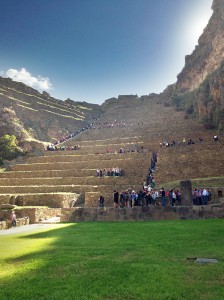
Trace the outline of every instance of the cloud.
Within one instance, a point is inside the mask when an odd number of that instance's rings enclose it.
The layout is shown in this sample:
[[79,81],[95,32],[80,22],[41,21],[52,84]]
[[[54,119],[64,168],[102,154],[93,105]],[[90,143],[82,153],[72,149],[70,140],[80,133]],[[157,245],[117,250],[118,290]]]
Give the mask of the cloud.
[[12,69],[7,70],[6,72],[6,76],[10,78],[14,81],[22,82],[23,83],[27,85],[40,91],[45,91],[50,90],[52,89],[52,85],[48,77],[42,77],[39,75],[36,77],[32,76],[25,68],[21,68],[20,70]]

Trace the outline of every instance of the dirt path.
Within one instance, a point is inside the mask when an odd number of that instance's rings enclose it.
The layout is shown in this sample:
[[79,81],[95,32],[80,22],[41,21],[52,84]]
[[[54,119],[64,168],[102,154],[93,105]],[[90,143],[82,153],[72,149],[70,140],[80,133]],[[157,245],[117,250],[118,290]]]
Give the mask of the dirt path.
[[40,230],[41,231],[47,229],[54,229],[58,228],[58,223],[54,224],[48,223],[50,224],[44,223],[45,224],[40,223],[38,224],[33,224],[17,227],[13,227],[9,229],[4,230],[0,230],[0,237],[4,235],[6,235],[22,233],[36,231]]

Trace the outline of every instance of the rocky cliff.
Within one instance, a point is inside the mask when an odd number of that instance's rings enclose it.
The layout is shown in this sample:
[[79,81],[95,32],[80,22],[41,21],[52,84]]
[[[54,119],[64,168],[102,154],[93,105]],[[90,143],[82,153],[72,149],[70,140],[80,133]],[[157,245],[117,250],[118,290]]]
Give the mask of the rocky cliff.
[[177,77],[177,82],[176,87],[178,92],[182,93],[188,91],[192,91],[198,88],[201,83],[205,80],[207,76],[220,67],[220,65],[224,58],[224,0],[214,0],[212,6],[213,14],[208,23],[207,27],[205,28],[203,33],[198,40],[198,44],[192,54],[185,57],[185,65],[182,71]]
[[[185,65],[182,71],[177,77],[177,81],[173,88],[171,95],[172,103],[179,109],[184,109],[188,115],[193,115],[198,117],[204,124],[206,128],[215,128],[223,130],[224,118],[224,0],[213,0],[212,8],[213,10],[213,14],[198,41],[198,44],[192,54],[185,57]],[[167,94],[167,90],[166,89],[162,95]]]

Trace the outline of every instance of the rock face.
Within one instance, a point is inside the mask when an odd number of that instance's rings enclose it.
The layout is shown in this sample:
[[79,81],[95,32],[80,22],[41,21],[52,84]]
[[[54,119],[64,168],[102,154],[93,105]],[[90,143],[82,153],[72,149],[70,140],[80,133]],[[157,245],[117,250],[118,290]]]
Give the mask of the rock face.
[[212,8],[214,12],[207,26],[198,41],[198,44],[195,49],[191,55],[186,56],[185,61],[185,65],[183,69],[177,78],[177,82],[176,87],[178,92],[182,93],[185,92],[192,91],[198,88],[201,83],[205,80],[207,76],[220,67],[220,65],[224,58],[224,4],[223,0],[214,0],[213,3]]
[[[177,77],[177,81],[173,88],[170,98],[176,107],[181,110],[185,110],[187,114],[197,116],[204,124],[205,128],[210,129],[215,129],[224,130],[224,0],[213,0],[213,14],[209,21],[207,26],[199,39],[198,44],[192,54],[185,57],[185,65],[182,71]],[[162,95],[169,98],[169,94],[167,94],[167,90],[165,90]]]

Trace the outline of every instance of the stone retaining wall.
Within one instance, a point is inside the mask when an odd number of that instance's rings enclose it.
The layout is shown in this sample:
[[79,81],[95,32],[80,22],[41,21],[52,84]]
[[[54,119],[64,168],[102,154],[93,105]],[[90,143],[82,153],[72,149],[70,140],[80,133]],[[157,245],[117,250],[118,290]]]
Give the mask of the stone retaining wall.
[[[17,227],[23,226],[24,225],[28,225],[29,223],[29,217],[24,217],[26,218],[18,218],[16,224]],[[4,221],[0,221],[0,230],[3,229],[7,229],[12,227],[12,222],[11,220],[8,220]]]
[[80,198],[80,194],[73,193],[51,194],[44,193],[42,194],[29,194],[13,195],[7,194],[9,195],[0,195],[0,205],[3,204],[9,204],[7,203],[14,204],[20,206],[47,206],[53,208],[70,207],[73,200],[76,202]]
[[209,206],[187,207],[182,206],[176,207],[160,207],[156,206],[144,207],[122,208],[105,207],[103,208],[73,208],[69,209],[63,208],[61,212],[61,222],[69,222],[110,221],[144,221],[167,220],[182,220],[216,218],[224,218],[224,205],[215,205],[213,206]]
[[[29,218],[29,222],[30,224],[34,224],[47,219],[61,215],[61,208],[54,208],[36,207],[34,208],[14,208],[13,210],[15,211],[17,218],[17,220],[24,218]],[[0,210],[0,218],[1,222],[10,222],[11,209],[6,209],[8,210]]]

